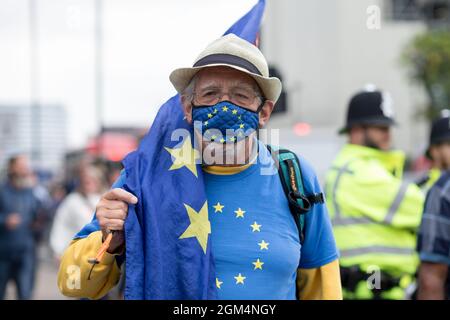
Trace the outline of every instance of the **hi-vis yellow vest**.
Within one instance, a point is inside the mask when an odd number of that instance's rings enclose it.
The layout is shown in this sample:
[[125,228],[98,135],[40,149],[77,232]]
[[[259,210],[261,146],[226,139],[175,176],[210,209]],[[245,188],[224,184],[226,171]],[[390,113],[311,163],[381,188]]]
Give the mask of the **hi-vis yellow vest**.
[[433,168],[429,170],[427,175],[427,179],[426,183],[421,186],[421,188],[422,192],[426,195],[431,188],[437,181],[440,177],[442,173],[441,169]]
[[405,157],[403,153],[397,151],[385,152],[362,146],[347,144],[341,151],[327,174],[326,183],[326,190],[327,204],[332,221],[336,242],[341,254],[340,264],[345,267],[358,265],[365,272],[369,267],[376,266],[393,276],[400,277],[406,274],[414,275],[418,264],[418,258],[415,252],[416,236],[421,219],[424,202],[424,195],[420,188],[414,184],[402,182],[403,169]]

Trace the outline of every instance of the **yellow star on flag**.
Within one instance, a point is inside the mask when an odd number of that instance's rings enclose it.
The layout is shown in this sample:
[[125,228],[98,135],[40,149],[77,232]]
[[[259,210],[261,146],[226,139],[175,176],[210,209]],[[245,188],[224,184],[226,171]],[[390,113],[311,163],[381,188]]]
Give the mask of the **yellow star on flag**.
[[208,121],[205,121],[204,124],[206,127],[208,125]]
[[168,170],[176,170],[185,167],[193,173],[197,177],[198,177],[197,173],[196,160],[200,159],[200,155],[198,151],[192,147],[191,139],[189,135],[185,140],[180,148],[170,148],[164,147],[166,151],[168,151],[174,159],[172,165]]
[[239,128],[242,129],[244,128],[244,124],[240,124]]
[[252,232],[256,232],[256,231],[260,232],[261,231],[260,229],[261,225],[257,224],[256,220],[252,225],[250,225],[252,228],[253,229]]
[[215,212],[221,212],[222,214],[222,209],[225,207],[219,203],[221,202],[218,202],[217,204],[212,207],[215,209]]
[[217,278],[216,279],[216,287],[219,289],[221,289],[221,285],[224,283]]
[[236,284],[244,284],[244,279],[245,281],[246,277],[242,276],[240,272],[238,275],[239,276],[234,277],[236,280]]
[[214,116],[210,113],[206,116],[208,116],[208,118],[212,118]]
[[244,218],[244,213],[247,211],[244,211],[240,208],[237,209],[239,210],[234,211],[236,214],[236,218],[240,218],[238,217]]
[[232,113],[233,114],[237,114],[239,112],[237,110],[233,110]]
[[179,238],[179,239],[183,239],[195,237],[202,248],[204,253],[206,254],[207,244],[208,240],[208,236],[211,232],[211,225],[208,219],[208,211],[207,202],[206,200],[203,206],[198,213],[192,208],[188,205],[184,204],[188,214],[190,222],[189,226]]
[[263,261],[262,263],[258,257],[257,261],[256,261],[252,263],[255,267],[254,266],[254,270],[258,269],[262,270],[262,266],[264,263]]
[[269,243],[268,243],[263,240],[259,243],[257,244],[260,246],[260,250],[264,250],[262,249],[268,250],[268,247]]
[[222,109],[222,111],[227,112],[228,111],[228,107],[226,106],[225,105]]

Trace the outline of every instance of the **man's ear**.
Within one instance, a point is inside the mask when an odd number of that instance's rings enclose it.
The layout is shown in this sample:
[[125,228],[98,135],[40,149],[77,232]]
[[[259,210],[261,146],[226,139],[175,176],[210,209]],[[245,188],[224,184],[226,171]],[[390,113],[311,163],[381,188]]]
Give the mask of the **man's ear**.
[[272,112],[275,105],[273,101],[269,100],[266,100],[264,104],[264,105],[259,113],[259,127],[261,128],[265,126],[269,120]]
[[431,159],[437,162],[439,162],[439,152],[438,147],[435,145],[431,145],[428,150],[428,154],[430,155]]
[[349,129],[347,134],[349,139],[349,142],[353,144],[363,144],[365,137],[365,128],[359,125],[355,125],[357,126],[353,126]]
[[192,103],[191,98],[184,95],[182,95],[181,98],[181,102],[183,110],[186,120],[189,124],[192,124]]

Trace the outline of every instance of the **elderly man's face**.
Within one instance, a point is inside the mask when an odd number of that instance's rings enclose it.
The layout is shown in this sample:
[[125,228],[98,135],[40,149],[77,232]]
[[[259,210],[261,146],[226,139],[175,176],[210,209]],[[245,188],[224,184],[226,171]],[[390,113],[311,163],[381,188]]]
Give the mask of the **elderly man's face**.
[[[251,77],[245,73],[228,67],[210,67],[202,70],[197,74],[195,83],[194,92],[201,92],[209,88],[214,88],[223,94],[220,101],[226,101],[231,99],[228,93],[241,89],[250,92],[254,95],[261,95],[256,81]],[[205,141],[200,134],[196,131],[196,138],[202,145],[204,151],[203,155],[203,159],[207,164],[226,165],[237,165],[248,160],[252,146],[252,138],[256,134],[253,134],[247,138],[238,142],[221,144],[215,142]],[[257,111],[262,102],[265,102],[259,114],[259,127],[263,127],[268,121],[272,112],[274,105],[273,101],[265,100],[262,98],[257,98],[250,104],[240,106],[251,111]],[[193,104],[198,105],[194,96],[188,97],[182,95],[182,102],[186,119],[190,123],[192,123],[192,112]],[[208,151],[212,151],[216,158],[223,158],[223,163],[211,163],[205,158]],[[235,161],[230,161],[230,155]]]
[[[226,93],[231,92],[237,88],[243,88],[255,94],[260,94],[256,81],[251,77],[245,73],[228,67],[210,67],[197,72],[194,92],[200,92],[210,87],[220,88],[221,92]],[[265,125],[270,117],[274,105],[273,101],[266,100],[264,106],[261,111],[259,116],[260,120],[259,125],[261,127]],[[191,124],[192,120],[192,106],[193,100],[183,97],[182,103],[185,109],[185,114],[187,119]],[[252,111],[256,111],[261,103],[261,99],[257,99],[250,105],[241,106]],[[230,97],[225,93],[222,97],[221,101],[230,100]]]

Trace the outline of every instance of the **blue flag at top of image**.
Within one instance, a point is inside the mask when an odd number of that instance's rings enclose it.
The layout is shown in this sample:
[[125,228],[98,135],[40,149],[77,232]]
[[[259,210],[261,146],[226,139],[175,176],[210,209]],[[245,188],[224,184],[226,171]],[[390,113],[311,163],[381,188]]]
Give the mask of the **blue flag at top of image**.
[[[177,94],[161,106],[149,132],[142,141],[138,150],[127,156],[123,162],[126,174],[125,188],[137,196],[140,201],[135,205],[130,205],[125,227],[126,251],[126,276],[125,299],[217,299],[214,263],[209,240],[211,231],[208,216],[208,208],[201,168],[198,162],[200,156],[194,148],[192,127],[184,120],[179,96]],[[255,44],[265,6],[264,0],[257,3],[249,12],[232,26],[225,34],[233,33]]]

